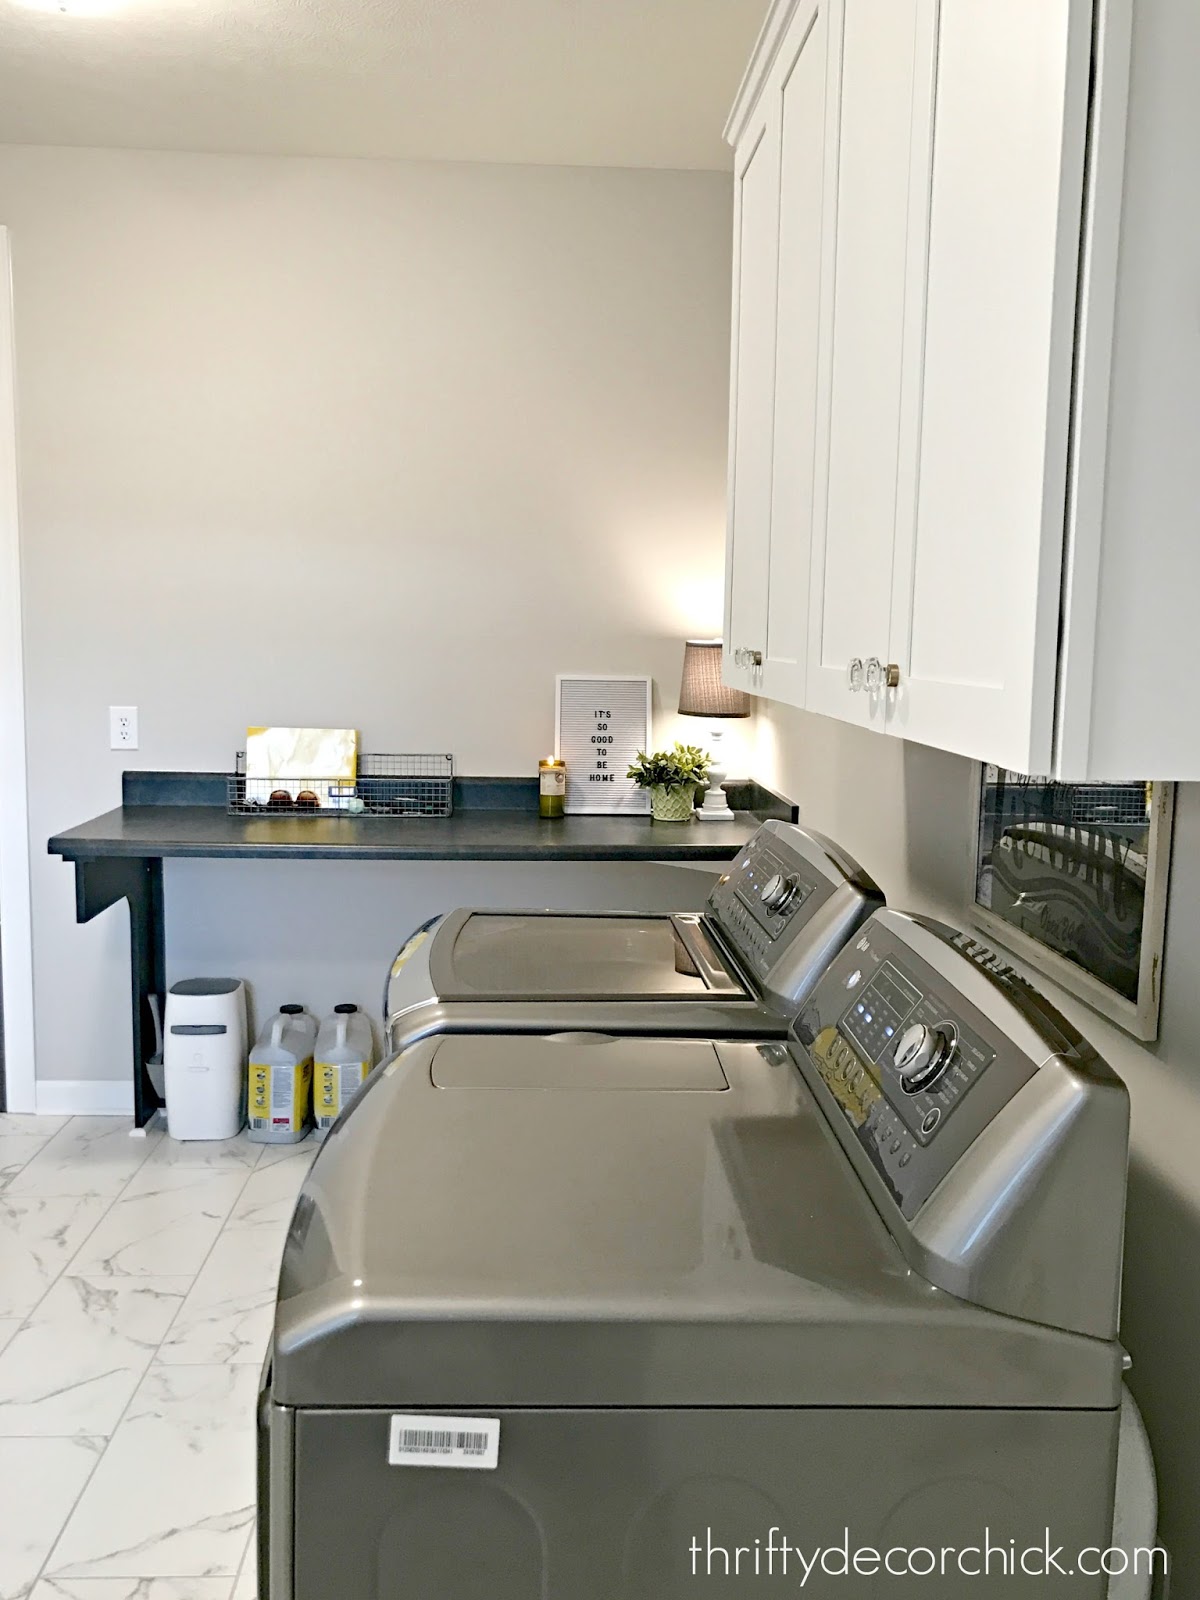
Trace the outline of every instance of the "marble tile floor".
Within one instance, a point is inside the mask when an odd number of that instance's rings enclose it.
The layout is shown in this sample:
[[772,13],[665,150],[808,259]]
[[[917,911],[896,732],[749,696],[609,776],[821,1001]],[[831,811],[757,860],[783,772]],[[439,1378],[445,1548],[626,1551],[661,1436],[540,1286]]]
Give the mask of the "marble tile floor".
[[96,1117],[25,1117],[0,1114],[0,1600],[254,1600],[254,1403],[269,1328],[280,1253],[291,1208],[317,1146],[259,1146],[242,1136],[221,1144],[179,1144],[159,1129],[131,1138],[128,1120]]

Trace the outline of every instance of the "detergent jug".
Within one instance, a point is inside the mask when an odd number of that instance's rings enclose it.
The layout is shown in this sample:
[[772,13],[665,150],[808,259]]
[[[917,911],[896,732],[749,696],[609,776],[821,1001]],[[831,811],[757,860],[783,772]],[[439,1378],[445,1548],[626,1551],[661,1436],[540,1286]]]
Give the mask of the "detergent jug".
[[291,1143],[300,1141],[309,1130],[314,1047],[318,1021],[297,1004],[282,1005],[278,1013],[267,1023],[250,1053],[248,1107],[250,1140],[267,1143]]
[[358,1092],[374,1064],[374,1037],[368,1017],[354,1003],[335,1005],[334,1013],[322,1022],[316,1043],[314,1077],[314,1105],[317,1137],[322,1138]]

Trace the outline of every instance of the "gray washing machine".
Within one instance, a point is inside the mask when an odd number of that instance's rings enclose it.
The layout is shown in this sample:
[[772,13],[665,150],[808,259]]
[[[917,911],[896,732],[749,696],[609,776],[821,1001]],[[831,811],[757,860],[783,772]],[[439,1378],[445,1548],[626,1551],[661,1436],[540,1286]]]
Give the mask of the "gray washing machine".
[[383,1005],[389,1054],[431,1033],[453,1031],[551,1032],[592,1028],[615,1032],[721,1036],[785,1034],[797,1004],[805,998],[828,962],[884,898],[865,871],[833,842],[792,824],[771,820],[758,830],[711,892],[704,913],[539,912],[463,909],[435,918],[415,932],[396,956],[388,977]]
[[1128,1125],[1126,1089],[1066,1023],[973,943],[935,925],[882,909],[833,961],[785,1040],[441,1035],[421,1040],[380,1069],[316,1158],[290,1226],[260,1407],[261,1600],[690,1600],[697,1594],[959,1596],[970,1594],[1103,1596],[1105,1578],[947,1573],[845,1576],[780,1570],[779,1538],[795,1551],[957,1549],[1041,1550],[1047,1535],[1067,1552],[1109,1545],[1123,1375],[1117,1335]]

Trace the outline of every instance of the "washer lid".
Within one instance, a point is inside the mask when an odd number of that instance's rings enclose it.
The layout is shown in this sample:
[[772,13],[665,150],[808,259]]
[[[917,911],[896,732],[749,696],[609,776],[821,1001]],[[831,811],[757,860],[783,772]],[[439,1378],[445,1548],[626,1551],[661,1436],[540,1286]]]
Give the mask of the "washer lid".
[[[302,1191],[284,1253],[273,1353],[275,1398],[284,1404],[314,1406],[1113,1405],[1120,1390],[1118,1347],[996,1315],[934,1289],[907,1266],[782,1044],[621,1040],[609,1082],[601,1082],[608,1044],[564,1039],[441,1038],[417,1043],[379,1071],[321,1150]],[[490,1061],[497,1086],[483,1086]]]
[[703,917],[695,914],[646,915],[473,911],[456,914],[439,928],[431,958],[431,976],[436,994],[443,1000],[575,998],[711,999],[715,993],[729,997],[749,992],[705,930]]

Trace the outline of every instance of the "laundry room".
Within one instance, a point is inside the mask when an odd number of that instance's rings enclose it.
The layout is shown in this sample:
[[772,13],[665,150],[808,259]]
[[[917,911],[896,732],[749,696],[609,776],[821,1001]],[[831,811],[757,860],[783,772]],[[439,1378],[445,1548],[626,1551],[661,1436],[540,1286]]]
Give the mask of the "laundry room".
[[683,1600],[694,1594],[1060,1594],[1108,1600],[1200,1600],[1200,1390],[1190,1340],[1200,1309],[1200,746],[1186,705],[1199,583],[1200,208],[1183,203],[1200,165],[1200,13],[1181,0],[454,0],[0,0],[0,1600]]

